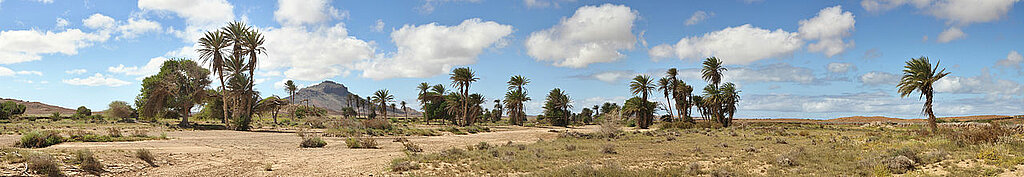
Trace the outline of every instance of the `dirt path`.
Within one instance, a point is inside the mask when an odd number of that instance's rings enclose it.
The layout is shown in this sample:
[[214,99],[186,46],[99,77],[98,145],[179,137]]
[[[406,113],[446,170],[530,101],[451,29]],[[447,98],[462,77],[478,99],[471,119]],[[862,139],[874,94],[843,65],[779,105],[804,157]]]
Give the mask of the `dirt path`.
[[[99,155],[100,159],[113,162],[126,161],[119,157],[137,161],[131,155],[134,150],[145,148],[156,154],[159,167],[144,167],[137,165],[131,165],[112,167],[115,176],[306,176],[381,176],[389,166],[391,159],[404,156],[402,144],[391,141],[397,137],[376,137],[381,149],[350,149],[346,147],[343,138],[325,137],[328,144],[325,148],[298,148],[301,138],[294,133],[219,131],[181,131],[166,133],[172,140],[163,140],[132,142],[88,143],[62,143],[45,149],[64,150],[87,149],[99,152],[107,152],[107,155]],[[496,127],[494,132],[490,132],[467,135],[450,135],[426,137],[418,136],[407,138],[412,142],[418,145],[428,152],[436,152],[453,147],[463,147],[481,142],[501,144],[511,141],[515,143],[531,143],[541,139],[552,139],[558,136],[548,130],[565,130],[563,128],[504,127]],[[596,130],[596,125],[579,128],[572,128],[572,131],[588,132]],[[271,164],[272,171],[265,171],[266,164]],[[127,169],[117,173],[117,169]]]

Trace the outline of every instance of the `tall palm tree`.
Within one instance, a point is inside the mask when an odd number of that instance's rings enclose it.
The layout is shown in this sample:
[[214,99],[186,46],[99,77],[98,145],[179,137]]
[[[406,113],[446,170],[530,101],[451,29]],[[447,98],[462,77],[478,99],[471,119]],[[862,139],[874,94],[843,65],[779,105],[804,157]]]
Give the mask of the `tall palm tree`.
[[421,106],[425,104],[425,95],[430,87],[429,83],[423,82],[417,86],[418,91],[419,91],[417,99],[420,102]]
[[693,118],[690,113],[690,108],[694,105],[694,101],[691,98],[691,94],[694,88],[681,81],[677,79],[674,83],[676,90],[675,94],[676,102],[676,108],[680,113],[686,122],[695,123]]
[[675,87],[671,78],[667,77],[660,78],[657,84],[657,89],[662,91],[666,99],[666,105],[668,109],[667,111],[671,121],[675,117],[673,114],[671,95],[670,94],[674,92]]
[[938,60],[933,68],[928,58],[923,56],[921,57],[907,61],[903,73],[904,73],[898,85],[898,93],[903,97],[907,97],[916,91],[920,93],[919,100],[922,96],[926,100],[924,104],[923,112],[928,115],[929,126],[932,132],[937,132],[937,125],[935,116],[932,109],[933,97],[933,84],[950,73],[945,71],[945,69],[939,70],[940,61],[939,63]]
[[702,74],[702,78],[707,81],[717,86],[721,82],[723,73],[723,72],[728,70],[722,66],[722,61],[715,57],[711,57],[706,59],[703,63]]
[[256,29],[251,29],[246,31],[242,37],[242,48],[243,50],[249,58],[248,62],[249,74],[249,78],[250,82],[247,89],[252,90],[254,83],[254,71],[256,70],[258,61],[257,56],[260,54],[266,54],[266,49],[263,45],[264,41],[265,41],[263,35]]
[[739,96],[740,91],[736,89],[735,84],[730,82],[726,82],[721,88],[721,92],[723,104],[723,113],[728,114],[728,118],[723,120],[723,126],[728,127],[731,123],[733,119],[734,114],[737,110],[737,105],[740,100],[740,94]]
[[290,102],[294,102],[294,94],[296,93],[297,89],[297,87],[292,80],[289,80],[284,83],[286,91],[289,93],[289,100]]
[[[467,97],[469,96],[469,90],[471,83],[479,80],[479,78],[476,78],[474,71],[467,67],[463,67],[454,69],[450,76],[451,81],[452,79],[452,86],[456,87],[461,92],[460,96]],[[469,99],[461,99],[462,103],[463,112],[462,119],[465,121],[469,121]],[[469,124],[472,122],[462,122],[465,124]]]
[[405,115],[405,119],[406,119],[410,118],[408,117],[408,113],[406,105],[407,104],[406,101],[401,101],[400,103],[402,110]]
[[[654,81],[650,76],[646,75],[638,75],[630,82],[630,88],[631,92],[635,95],[641,95],[641,100],[643,104],[648,104],[648,96],[654,88]],[[651,124],[653,119],[652,115],[646,115],[652,110],[645,110],[644,116],[641,116],[640,121],[638,121],[640,128],[645,129]],[[646,109],[647,106],[641,106]]]
[[223,116],[222,122],[226,125],[228,124],[227,118],[230,117],[228,109],[228,98],[222,93],[226,93],[225,81],[223,73],[224,69],[224,65],[226,58],[225,56],[227,48],[230,47],[230,39],[225,36],[221,31],[212,31],[205,34],[206,35],[198,40],[201,47],[197,51],[200,55],[200,60],[205,64],[209,65],[211,70],[217,74],[221,84],[220,88],[222,94],[221,99],[224,104],[222,104]]
[[558,117],[551,117],[553,124],[568,127],[570,120],[570,116],[571,112],[568,109],[572,107],[571,100],[567,94],[562,90],[558,88],[553,88],[549,93],[546,98],[544,107],[546,116],[560,116]]
[[514,125],[522,125],[525,121],[525,117],[524,102],[530,100],[524,86],[530,83],[529,79],[521,75],[516,75],[511,77],[509,81],[507,81],[509,91],[506,95],[506,107],[509,108],[508,113],[510,118],[510,122]]

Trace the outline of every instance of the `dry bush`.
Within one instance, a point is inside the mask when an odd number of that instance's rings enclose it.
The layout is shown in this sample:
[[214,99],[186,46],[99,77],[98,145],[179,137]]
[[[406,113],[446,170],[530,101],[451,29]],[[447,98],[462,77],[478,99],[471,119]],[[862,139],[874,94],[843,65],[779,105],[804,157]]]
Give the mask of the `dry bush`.
[[611,138],[615,138],[621,131],[621,126],[618,121],[618,120],[610,118],[602,122],[600,127],[598,131],[598,135],[602,137]]
[[98,176],[103,172],[105,172],[104,167],[94,156],[92,152],[88,150],[79,150],[75,152],[75,160],[79,165],[82,170],[87,172],[90,174]]
[[407,151],[412,152],[423,152],[423,149],[411,142],[405,141],[407,142],[403,142],[403,145]]
[[121,128],[115,127],[111,127],[109,128],[108,129],[108,135],[111,137],[123,137]]
[[615,146],[611,144],[607,144],[603,146],[602,147],[602,153],[609,154],[617,154],[617,151],[615,150]]
[[149,150],[145,149],[138,149],[136,152],[136,157],[145,162],[150,166],[154,167],[158,166],[155,163],[155,157]]
[[412,170],[416,170],[420,169],[419,165],[413,162],[412,162],[405,160],[399,160],[397,159],[392,161],[391,166],[391,170],[395,172],[399,172]]
[[362,123],[366,128],[384,130],[388,130],[392,128],[392,127],[391,123],[386,120],[382,119],[366,119],[368,120],[363,120]]
[[32,171],[38,174],[43,175],[50,177],[59,177],[64,175],[60,170],[55,158],[51,156],[44,154],[32,154],[27,158],[28,168]]
[[1012,131],[996,123],[989,123],[989,126],[979,126],[969,127],[954,131],[945,131],[946,137],[950,138],[950,139],[959,143],[975,145],[980,144],[994,143],[1000,140],[1004,136],[1008,136],[1012,134]]
[[322,140],[322,138],[318,136],[309,136],[302,139],[304,140],[300,143],[300,147],[305,148],[319,148],[323,147],[327,145],[326,141]]
[[915,162],[908,157],[900,155],[898,156],[886,158],[882,160],[882,165],[886,167],[889,171],[895,174],[902,174],[906,172],[914,169]]
[[133,137],[148,137],[148,130],[144,129],[133,129],[131,135]]
[[399,138],[396,138],[392,141],[394,142],[398,142],[405,143],[403,142],[408,142],[410,141],[406,138],[402,137],[397,137]]
[[698,175],[703,174],[703,172],[700,164],[695,162],[691,162],[688,166],[688,171],[690,175]]
[[475,147],[474,145],[473,149],[480,150],[487,150],[491,148],[492,146],[485,142],[482,142],[478,143]]
[[376,139],[363,137],[359,137],[357,138],[350,138],[346,139],[346,146],[350,148],[361,148],[372,149],[376,149],[378,145],[375,140]]
[[577,148],[577,146],[571,144],[567,144],[569,145],[566,145],[565,150],[568,151],[575,151]]
[[777,157],[775,161],[775,165],[786,167],[796,166],[800,164],[797,161],[799,157],[804,155],[804,150],[803,148],[799,148],[794,150],[787,153],[782,154]]

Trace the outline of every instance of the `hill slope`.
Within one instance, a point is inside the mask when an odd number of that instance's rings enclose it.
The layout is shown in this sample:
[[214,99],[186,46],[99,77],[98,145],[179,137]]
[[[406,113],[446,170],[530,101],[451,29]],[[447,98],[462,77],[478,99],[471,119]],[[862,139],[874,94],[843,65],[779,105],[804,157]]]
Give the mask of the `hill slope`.
[[75,110],[47,104],[42,103],[38,102],[34,102],[12,99],[0,98],[0,102],[12,101],[26,106],[26,110],[24,114],[27,115],[48,115],[54,112],[58,112],[63,115],[70,115],[75,113]]
[[[331,81],[324,81],[321,83],[298,90],[292,97],[287,97],[284,99],[290,99],[294,97],[294,104],[299,105],[303,105],[307,103],[303,100],[308,100],[308,103],[317,107],[328,109],[330,113],[335,114],[340,112],[344,107],[348,107],[350,96],[348,95],[353,95],[345,85]],[[389,109],[389,117],[396,115],[406,115],[399,105],[397,110],[393,110]],[[420,114],[414,110],[410,109],[409,112],[409,116],[417,116]],[[365,101],[366,95],[361,95],[360,99],[352,101]],[[358,110],[362,113],[365,113],[365,110]]]

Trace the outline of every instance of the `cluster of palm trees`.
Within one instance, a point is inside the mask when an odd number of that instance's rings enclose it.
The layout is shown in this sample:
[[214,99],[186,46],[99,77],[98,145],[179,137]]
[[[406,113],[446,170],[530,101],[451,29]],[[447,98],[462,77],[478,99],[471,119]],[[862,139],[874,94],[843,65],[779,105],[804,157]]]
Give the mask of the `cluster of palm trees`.
[[[529,79],[523,76],[519,75],[515,75],[510,78],[508,82],[508,90],[505,95],[505,107],[508,111],[509,120],[512,125],[523,125],[526,120],[526,116],[524,106],[524,102],[531,100],[524,86],[530,83]],[[498,116],[500,117],[500,113]]]
[[248,130],[256,103],[259,99],[258,93],[253,90],[254,82],[253,75],[257,67],[259,54],[265,54],[266,50],[263,45],[265,39],[258,30],[243,23],[237,21],[229,23],[224,27],[214,31],[208,31],[199,41],[200,47],[197,51],[203,64],[208,64],[210,69],[217,74],[221,84],[220,91],[223,104],[224,123],[235,130]]
[[543,107],[544,111],[544,118],[550,119],[553,126],[561,126],[568,127],[568,126],[572,120],[571,116],[573,114],[571,110],[572,106],[570,97],[563,91],[559,88],[553,88],[549,93],[545,99],[545,102]]
[[640,128],[648,128],[653,122],[653,113],[657,106],[654,102],[648,101],[648,96],[655,88],[661,90],[667,101],[666,109],[669,115],[669,121],[674,120],[673,112],[677,112],[686,122],[692,123],[696,122],[690,115],[690,109],[695,106],[704,120],[717,122],[726,127],[730,125],[740,99],[739,91],[732,82],[722,84],[723,72],[728,70],[723,66],[721,60],[715,57],[705,59],[701,70],[702,78],[710,84],[703,89],[703,95],[692,95],[693,88],[677,78],[678,70],[673,67],[666,72],[666,76],[658,80],[656,88],[654,79],[647,75],[637,75],[630,83],[630,89],[633,94],[640,96],[628,100],[623,107],[623,113],[637,118],[637,123]]
[[424,118],[428,120],[438,119],[451,121],[454,125],[467,126],[474,124],[482,116],[485,111],[481,105],[487,100],[480,94],[476,93],[470,94],[469,91],[472,84],[480,79],[475,76],[475,73],[469,67],[455,68],[450,75],[451,85],[457,89],[455,92],[448,92],[444,85],[438,84],[432,86],[425,82],[418,85],[419,94],[418,99],[422,105],[424,112]]

